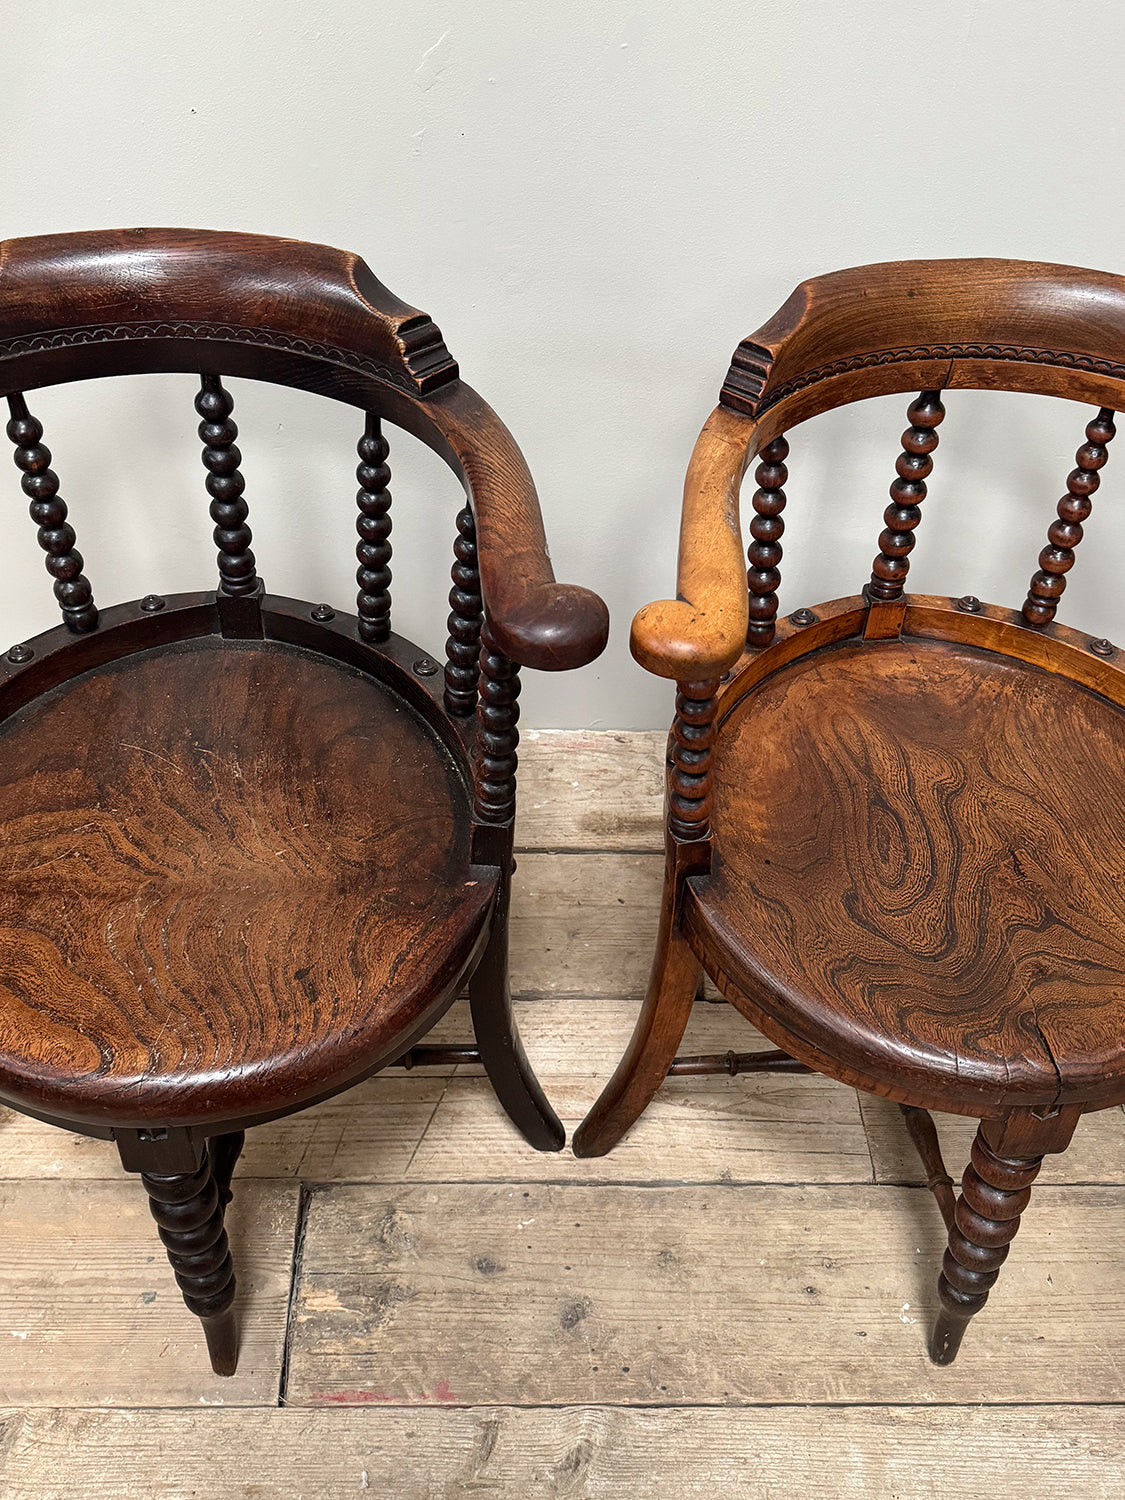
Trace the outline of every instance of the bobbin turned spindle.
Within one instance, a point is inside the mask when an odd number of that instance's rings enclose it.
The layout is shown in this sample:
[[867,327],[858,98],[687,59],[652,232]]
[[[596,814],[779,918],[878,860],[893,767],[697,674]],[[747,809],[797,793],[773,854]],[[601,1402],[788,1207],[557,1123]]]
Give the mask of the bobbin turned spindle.
[[252,533],[247,523],[248,507],[243,497],[245,482],[240,470],[241,455],[236,443],[238,428],[232,417],[233,399],[216,375],[204,375],[194,406],[201,419],[198,431],[203,446],[202,461],[208,472],[205,488],[211,497],[210,514],[215,524],[214,540],[217,547],[221,593],[233,596],[254,594],[258,586],[254,555],[250,548]]
[[1113,409],[1102,408],[1086,427],[1086,441],[1076,452],[1076,466],[1067,479],[1067,494],[1058,501],[1057,518],[1048,529],[1048,543],[1039,556],[1039,569],[1032,577],[1027,598],[1022,607],[1022,618],[1031,626],[1043,626],[1053,620],[1066,585],[1066,575],[1074,565],[1076,548],[1083,538],[1083,524],[1091,514],[1093,495],[1100,485],[1100,470],[1108,460],[1108,445],[1116,433]]
[[52,453],[42,442],[43,425],[29,413],[23,394],[15,393],[7,397],[11,416],[6,429],[9,438],[15,446],[14,461],[22,473],[21,486],[30,503],[28,512],[38,528],[38,540],[45,553],[47,570],[55,580],[53,590],[68,628],[77,633],[94,630],[98,623],[98,612],[93,600],[91,585],[82,572],[85,561],[75,545],[76,535],[68,520],[68,508],[59,494],[59,479],[50,467]]
[[446,664],[444,678],[444,701],[447,711],[458,716],[470,715],[477,706],[483,608],[476,544],[475,523],[470,505],[466,504],[457,516],[457,537],[454,544],[454,563],[451,570],[452,586],[449,596],[450,613],[447,620]]
[[364,433],[357,445],[359,461],[356,472],[359,487],[357,498],[359,513],[356,524],[359,539],[355,550],[359,565],[356,571],[358,628],[361,638],[372,643],[381,643],[389,638],[391,630],[390,563],[393,550],[389,539],[392,526],[390,514],[391,496],[388,488],[391,474],[388,463],[389,445],[382,432],[379,416],[368,413]]
[[909,555],[915,544],[914,532],[921,518],[920,505],[927,495],[926,480],[934,468],[931,455],[939,444],[937,429],[946,414],[938,390],[922,391],[908,409],[909,428],[902,435],[902,451],[896,463],[897,476],[890,489],[891,503],[884,512],[885,528],[879,539],[879,554],[874,561],[868,592],[876,600],[892,600],[901,598],[909,568]]
[[706,839],[710,830],[711,798],[711,764],[716,735],[715,728],[718,682],[708,681],[678,684],[675,717],[673,722],[669,790],[669,810],[670,828],[678,839],[692,841]]
[[498,649],[490,626],[486,619],[481,632],[479,695],[475,757],[475,816],[484,823],[504,824],[514,816],[516,785],[520,680],[518,666]]
[[781,578],[779,565],[783,555],[780,539],[784,531],[782,515],[787,499],[784,488],[788,475],[785,461],[789,452],[789,443],[780,435],[762,449],[755,474],[758,487],[751,500],[755,514],[750,526],[752,540],[748,553],[747,585],[749,590],[747,644],[751,648],[768,645],[774,637],[778,602],[777,590]]

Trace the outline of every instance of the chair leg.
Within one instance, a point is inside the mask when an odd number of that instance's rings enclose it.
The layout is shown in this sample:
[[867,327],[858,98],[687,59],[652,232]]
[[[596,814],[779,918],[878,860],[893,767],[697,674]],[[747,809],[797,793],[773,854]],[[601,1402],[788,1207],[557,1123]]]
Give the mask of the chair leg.
[[1044,1120],[1025,1109],[1012,1111],[1004,1120],[983,1120],[978,1129],[955,1209],[939,1283],[940,1308],[930,1345],[930,1357],[939,1365],[948,1365],[956,1358],[968,1320],[984,1306],[1015,1236],[1045,1154],[1063,1151],[1068,1145],[1081,1112],[1080,1107],[1066,1106]]
[[236,1285],[224,1222],[226,1203],[230,1201],[230,1178],[242,1144],[241,1132],[210,1141],[196,1171],[168,1176],[142,1173],[141,1179],[150,1200],[150,1207],[188,1309],[201,1319],[214,1373],[227,1377],[235,1373],[238,1350],[237,1328],[232,1308]]
[[645,1000],[628,1048],[609,1082],[574,1136],[573,1149],[577,1157],[602,1156],[612,1149],[648,1106],[667,1074],[682,1039],[702,977],[702,967],[678,927],[673,876],[666,876],[658,939]]
[[481,1061],[500,1104],[530,1145],[541,1152],[561,1151],[566,1139],[565,1128],[550,1104],[526,1056],[514,1018],[508,976],[508,917],[510,898],[510,877],[503,878],[488,944],[469,983],[470,1010]]
[[926,1186],[934,1195],[947,1230],[953,1227],[956,1202],[953,1181],[946,1170],[934,1121],[928,1110],[915,1106],[899,1104],[907,1129],[927,1176]]

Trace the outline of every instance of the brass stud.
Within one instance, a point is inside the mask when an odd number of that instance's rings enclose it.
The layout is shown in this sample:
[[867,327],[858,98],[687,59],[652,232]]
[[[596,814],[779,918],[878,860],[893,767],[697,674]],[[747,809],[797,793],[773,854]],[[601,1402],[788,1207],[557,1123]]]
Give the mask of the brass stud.
[[26,644],[20,643],[12,646],[7,653],[6,659],[11,663],[21,665],[33,659],[34,651]]
[[140,602],[141,611],[154,613],[164,609],[166,602],[164,598],[155,594],[148,594]]
[[424,677],[430,677],[435,675],[439,670],[437,662],[428,657],[423,657],[413,663],[413,671],[417,676]]
[[313,608],[310,613],[310,618],[318,622],[329,622],[335,618],[335,612],[327,603],[320,603]]
[[1098,656],[1107,658],[1115,655],[1116,649],[1107,638],[1097,638],[1089,642],[1089,650]]
[[788,618],[793,625],[802,627],[811,625],[817,623],[819,617],[811,610],[807,608],[800,608],[789,615]]
[[955,606],[959,611],[973,614],[981,612],[982,608],[980,600],[976,596],[966,595],[955,600]]

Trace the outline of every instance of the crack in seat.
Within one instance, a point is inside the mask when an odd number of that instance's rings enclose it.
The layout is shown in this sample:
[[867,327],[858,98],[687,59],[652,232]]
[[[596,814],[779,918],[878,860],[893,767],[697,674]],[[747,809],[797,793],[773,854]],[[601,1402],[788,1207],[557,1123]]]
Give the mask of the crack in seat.
[[402,1039],[424,1028],[434,1004],[458,983],[476,952],[497,887],[496,872],[470,865],[471,791],[453,757],[415,712],[370,676],[289,646],[205,638],[134,655],[68,682],[13,715],[0,729],[0,1084],[7,1102],[50,1108],[79,1122],[205,1124],[273,1114],[350,1083],[402,1050]]

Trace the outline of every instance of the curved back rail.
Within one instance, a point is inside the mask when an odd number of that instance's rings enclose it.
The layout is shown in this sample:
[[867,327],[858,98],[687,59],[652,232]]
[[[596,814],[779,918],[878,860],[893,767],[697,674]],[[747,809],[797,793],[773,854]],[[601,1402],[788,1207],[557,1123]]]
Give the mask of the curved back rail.
[[25,409],[22,393],[42,386],[114,374],[186,371],[205,377],[199,408],[225,594],[247,593],[256,584],[230,411],[218,377],[232,374],[297,387],[362,408],[369,418],[360,449],[360,614],[373,640],[384,630],[387,543],[385,454],[372,419],[384,416],[431,446],[461,478],[474,521],[481,594],[496,648],[515,662],[547,670],[572,668],[594,658],[605,645],[609,620],[597,595],[554,580],[533,481],[512,436],[483,400],[463,382],[434,322],[392,296],[359,257],[328,247],[263,236],[188,230],[134,229],[13,240],[0,243],[0,395],[13,396],[12,432],[27,494],[46,509],[39,528],[66,621],[75,629],[97,628],[92,600],[82,596],[81,564],[49,464],[38,425]]
[[[769,323],[738,346],[715,410],[698,437],[685,484],[676,599],[647,605],[634,620],[632,652],[646,669],[681,682],[715,682],[749,648],[765,646],[774,638],[788,430],[823,411],[873,396],[906,391],[920,393],[912,405],[867,598],[872,603],[900,600],[943,410],[941,391],[970,387],[1048,394],[1100,407],[1089,425],[1020,618],[1027,629],[1050,627],[1114,431],[1113,412],[1125,409],[1125,278],[1048,263],[969,259],[894,262],[842,271],[803,282]],[[746,468],[759,456],[748,573],[743,570],[739,491]]]

